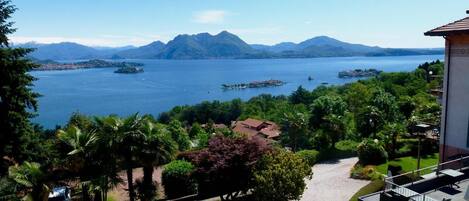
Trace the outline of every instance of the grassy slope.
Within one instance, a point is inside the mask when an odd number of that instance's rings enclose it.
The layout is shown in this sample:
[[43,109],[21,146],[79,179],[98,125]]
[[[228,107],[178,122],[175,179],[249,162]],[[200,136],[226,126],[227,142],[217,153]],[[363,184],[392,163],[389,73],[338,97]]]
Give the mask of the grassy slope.
[[358,197],[376,192],[383,189],[384,187],[384,182],[381,180],[373,180],[375,181],[371,181],[370,183],[363,187],[356,193],[352,196],[349,201],[357,201],[358,199]]
[[[394,162],[399,164],[402,168],[403,172],[408,172],[416,169],[417,165],[417,159],[416,157],[408,156],[410,157],[405,157],[399,158],[392,160]],[[438,164],[439,157],[438,153],[436,153],[432,155],[422,156],[421,161],[421,168],[427,167]],[[377,170],[383,174],[387,175],[388,164],[389,162],[380,165],[376,167]]]

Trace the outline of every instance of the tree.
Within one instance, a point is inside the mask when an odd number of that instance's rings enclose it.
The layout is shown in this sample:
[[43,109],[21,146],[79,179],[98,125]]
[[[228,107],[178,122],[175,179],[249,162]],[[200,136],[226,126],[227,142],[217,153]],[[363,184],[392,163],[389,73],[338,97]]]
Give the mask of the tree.
[[176,120],[171,120],[168,126],[168,130],[170,133],[172,137],[177,144],[180,151],[184,151],[190,148],[190,139],[188,134],[185,128],[183,128],[182,124],[180,121]]
[[258,163],[254,172],[254,187],[252,192],[255,199],[261,201],[267,201],[274,200],[278,201],[299,200],[306,186],[304,178],[312,176],[312,170],[309,165],[304,162],[301,157],[294,154],[294,153],[283,150],[275,150],[277,151],[265,155]]
[[118,134],[117,138],[118,148],[119,146],[118,152],[123,157],[122,164],[126,171],[128,188],[129,198],[130,201],[135,201],[135,194],[133,182],[133,169],[135,165],[134,157],[136,154],[136,152],[139,148],[141,142],[140,141],[143,137],[142,133],[140,129],[141,128],[142,118],[138,114],[134,114],[122,120],[117,119],[118,125],[117,134]]
[[156,195],[155,190],[155,186],[153,182],[153,177],[154,167],[168,162],[173,158],[177,149],[177,145],[175,141],[171,138],[171,135],[167,129],[163,125],[159,124],[154,124],[151,120],[145,119],[142,124],[141,131],[143,135],[142,143],[138,152],[138,159],[143,167],[143,175],[142,188],[140,189],[141,199],[144,200],[150,200]]
[[181,155],[181,158],[186,159],[196,166],[196,170],[194,176],[199,185],[199,194],[203,196],[209,196],[218,195],[223,200],[228,200],[236,198],[241,193],[245,193],[252,188],[253,169],[257,161],[266,153],[270,150],[265,141],[255,138],[250,140],[246,138],[228,138],[220,135],[211,138],[207,148],[202,150],[190,152]]
[[308,117],[305,113],[293,112],[291,113],[286,113],[282,122],[282,133],[283,131],[282,139],[282,143],[291,147],[295,151],[301,149],[308,148],[309,144],[308,143],[309,138],[308,121]]
[[32,130],[29,119],[37,109],[37,103],[36,98],[40,95],[32,91],[31,87],[35,78],[27,72],[38,66],[24,57],[33,50],[32,49],[16,48],[10,48],[7,35],[13,33],[16,29],[12,28],[13,23],[7,21],[15,11],[15,7],[11,5],[9,0],[0,0],[0,93],[0,157],[2,161],[0,164],[0,176],[5,175],[7,169],[8,163],[5,158],[13,159],[20,162],[26,158],[23,154],[24,150],[28,147],[27,136]]
[[323,125],[322,124],[327,122],[327,118],[331,116],[332,115],[340,117],[344,117],[346,110],[347,112],[347,104],[338,96],[331,96],[325,95],[327,96],[322,96],[315,100],[310,106],[311,112],[310,126],[313,128],[319,128]]
[[100,148],[104,148],[101,153],[109,153],[109,155],[100,155],[102,161],[107,161],[101,165],[105,165],[108,171],[110,180],[113,178],[118,170],[117,167],[120,167],[126,170],[129,199],[131,201],[135,200],[135,192],[133,182],[133,176],[132,172],[136,163],[135,159],[138,152],[141,141],[143,139],[143,135],[141,131],[142,118],[137,114],[135,114],[123,119],[113,115],[101,118],[95,118],[96,124],[103,143],[106,143]]
[[201,127],[199,123],[193,123],[189,132],[189,135],[191,139],[193,139],[200,133],[205,132],[202,127]]
[[344,97],[344,101],[345,99],[347,103],[350,111],[356,114],[357,113],[368,104],[371,98],[371,92],[369,89],[369,87],[364,84],[360,82],[356,82],[346,86],[347,88]]
[[356,119],[357,125],[357,129],[361,134],[362,137],[374,137],[375,134],[381,129],[385,122],[384,116],[381,111],[377,108],[373,106],[367,106],[358,113]]
[[404,134],[406,130],[404,125],[399,123],[392,123],[384,125],[383,130],[382,130],[378,133],[378,137],[384,142],[385,147],[388,152],[390,157],[394,157],[396,153],[397,145],[397,139],[398,139],[400,135]]
[[96,152],[97,144],[99,139],[96,133],[92,132],[82,132],[78,127],[74,126],[70,126],[67,130],[58,130],[57,134],[59,139],[67,145],[69,146],[69,151],[67,155],[71,157],[70,160],[70,169],[75,171],[79,175],[82,189],[82,199],[86,201],[90,199],[89,190],[89,184],[91,179],[97,176],[96,174],[95,168],[99,168],[93,155],[97,153]]
[[295,91],[290,95],[289,100],[292,104],[303,104],[308,105],[312,103],[313,99],[310,92],[305,89],[301,86],[299,86],[296,91]]
[[399,107],[399,110],[403,116],[407,119],[409,119],[412,115],[417,106],[416,104],[411,97],[407,96],[401,96],[398,103]]
[[362,165],[377,165],[387,161],[388,156],[387,153],[378,140],[365,139],[358,145],[357,150],[359,161]]
[[33,163],[25,162],[21,165],[11,166],[9,169],[9,177],[17,183],[20,187],[22,193],[25,194],[24,200],[43,201],[47,201],[48,199],[50,188],[46,183],[46,174],[42,171],[39,163]]
[[371,105],[377,108],[381,113],[385,121],[392,122],[398,121],[400,118],[400,116],[396,99],[392,94],[388,93],[381,89],[378,89],[378,90],[374,92],[371,101]]
[[327,138],[331,140],[332,145],[344,137],[347,129],[346,127],[345,116],[347,112],[347,104],[343,101],[341,97],[337,96],[333,96],[325,95],[327,96],[322,96],[315,100],[310,106],[311,110],[310,127],[314,130],[320,130],[322,131],[317,133],[328,135]]
[[75,126],[85,131],[90,131],[94,129],[94,125],[92,119],[89,117],[85,115],[78,112],[74,112],[70,117],[68,122],[65,127],[67,128],[71,126]]

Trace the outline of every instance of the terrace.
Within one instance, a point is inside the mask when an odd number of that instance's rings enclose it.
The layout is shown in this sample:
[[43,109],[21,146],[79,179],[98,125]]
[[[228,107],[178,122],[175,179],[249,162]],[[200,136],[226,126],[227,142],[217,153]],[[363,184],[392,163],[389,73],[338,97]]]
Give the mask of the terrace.
[[385,178],[385,188],[381,191],[375,193],[360,197],[359,200],[364,201],[450,201],[462,201],[469,200],[469,156],[461,157],[460,158],[432,166],[413,171],[399,175]]

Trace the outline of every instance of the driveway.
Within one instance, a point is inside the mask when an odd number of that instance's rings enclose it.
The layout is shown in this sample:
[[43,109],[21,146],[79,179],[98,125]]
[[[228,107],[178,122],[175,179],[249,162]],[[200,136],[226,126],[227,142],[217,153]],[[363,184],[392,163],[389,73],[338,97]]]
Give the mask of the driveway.
[[350,171],[354,165],[358,161],[358,157],[350,158],[331,161],[327,161],[316,164],[312,169],[313,171],[313,178],[306,181],[307,187],[302,197],[301,201],[347,201],[361,188],[369,183],[369,181],[352,179],[350,177]]

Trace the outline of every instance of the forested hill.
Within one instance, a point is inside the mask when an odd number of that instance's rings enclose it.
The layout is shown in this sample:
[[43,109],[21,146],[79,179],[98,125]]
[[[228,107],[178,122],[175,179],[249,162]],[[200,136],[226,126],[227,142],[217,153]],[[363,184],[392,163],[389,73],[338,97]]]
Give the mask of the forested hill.
[[326,57],[367,56],[392,56],[415,55],[443,54],[443,48],[431,49],[425,49],[383,48],[375,46],[368,46],[360,44],[353,44],[325,36],[315,37],[304,41],[300,43],[284,42],[272,46],[255,44],[250,45],[234,34],[224,31],[214,35],[207,33],[203,33],[192,35],[183,34],[177,36],[166,44],[160,41],[156,41],[140,47],[135,47],[129,46],[117,48],[95,48],[75,43],[68,42],[53,44],[39,44],[31,43],[19,45],[25,47],[32,47],[37,49],[29,56],[42,60],[50,59],[57,60],[86,59],[240,59],[253,58],[257,59],[268,58],[303,58]]

